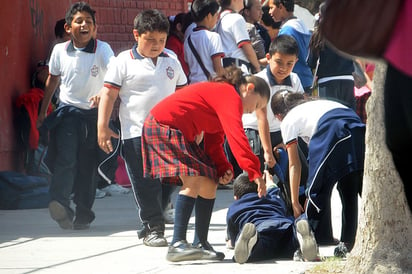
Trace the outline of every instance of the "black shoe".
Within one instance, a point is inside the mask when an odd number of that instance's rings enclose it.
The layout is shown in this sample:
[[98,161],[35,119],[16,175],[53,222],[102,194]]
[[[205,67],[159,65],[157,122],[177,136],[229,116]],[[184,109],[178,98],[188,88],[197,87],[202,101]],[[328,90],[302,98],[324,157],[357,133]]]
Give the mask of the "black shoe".
[[155,247],[163,247],[168,246],[168,244],[166,239],[164,236],[164,232],[157,230],[152,230],[144,237],[143,242],[146,246]]
[[225,254],[222,252],[215,251],[208,241],[207,243],[207,241],[203,243],[198,243],[197,245],[193,245],[193,247],[200,249],[203,253],[201,260],[222,260],[225,258]]
[[73,229],[73,213],[66,209],[62,204],[57,201],[54,200],[49,203],[48,209],[49,207],[49,212],[53,220],[55,220],[59,225],[62,229]]
[[349,245],[343,242],[340,242],[334,250],[334,256],[337,257],[341,258],[345,258],[350,251]]
[[95,218],[95,216],[93,212],[91,212],[88,216],[78,215],[76,214],[75,220],[73,222],[73,229],[76,230],[85,230],[90,228],[91,221],[92,222]]
[[175,262],[193,260],[200,260],[204,254],[203,250],[198,248],[193,247],[189,244],[188,244],[186,240],[182,240],[177,242],[170,246],[169,247],[168,252],[166,258],[168,261]]
[[337,245],[339,244],[339,240],[335,238],[326,239],[326,238],[324,239],[316,239],[316,241],[319,246],[326,246]]

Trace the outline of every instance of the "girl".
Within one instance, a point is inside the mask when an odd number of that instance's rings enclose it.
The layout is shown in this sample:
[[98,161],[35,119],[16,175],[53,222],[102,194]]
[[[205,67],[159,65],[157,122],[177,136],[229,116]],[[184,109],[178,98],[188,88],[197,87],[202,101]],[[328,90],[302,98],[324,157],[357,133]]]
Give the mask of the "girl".
[[281,128],[282,138],[286,146],[289,158],[289,176],[292,206],[295,218],[303,214],[303,209],[298,200],[301,171],[301,164],[298,156],[297,143],[297,138],[300,137],[308,143],[308,153],[309,171],[306,191],[309,202],[306,203],[306,213],[314,231],[316,230],[320,219],[330,198],[333,186],[337,182],[337,188],[342,201],[342,221],[341,242],[335,250],[335,256],[344,256],[352,249],[356,235],[358,211],[358,199],[357,195],[361,193],[365,145],[365,125],[361,121],[358,115],[351,109],[337,102],[326,100],[320,100],[306,101],[302,94],[284,91],[273,95],[271,102],[271,108],[276,117],[281,121]]
[[[254,76],[243,76],[241,70],[234,67],[228,67],[224,76],[217,78],[212,82],[201,82],[183,88],[166,98],[155,106],[145,120],[142,136],[142,151],[144,163],[144,177],[161,178],[163,183],[174,183],[179,182],[183,185],[176,200],[173,238],[167,254],[167,260],[174,262],[188,260],[211,259],[223,260],[224,254],[220,252],[216,252],[207,241],[208,230],[216,194],[217,183],[226,184],[233,179],[233,169],[224,154],[223,143],[225,135],[233,149],[233,153],[242,169],[248,173],[249,179],[258,185],[258,191],[260,198],[266,194],[266,186],[261,174],[259,160],[253,153],[244,132],[241,119],[243,113],[250,113],[267,105],[270,93],[269,88],[264,80]],[[191,247],[186,240],[187,226],[194,206],[196,216],[195,229],[198,240]],[[204,146],[198,146],[202,140]]]

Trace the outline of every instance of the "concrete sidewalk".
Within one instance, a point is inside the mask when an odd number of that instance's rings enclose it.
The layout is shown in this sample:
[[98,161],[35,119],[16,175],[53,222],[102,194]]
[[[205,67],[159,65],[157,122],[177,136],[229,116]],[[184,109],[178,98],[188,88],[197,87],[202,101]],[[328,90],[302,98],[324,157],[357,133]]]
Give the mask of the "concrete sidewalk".
[[[47,209],[17,210],[0,210],[0,273],[190,273],[248,273],[255,271],[270,273],[303,273],[318,263],[311,262],[295,262],[291,260],[274,260],[240,265],[232,261],[233,251],[225,248],[225,220],[227,208],[233,200],[233,193],[231,189],[218,190],[214,211],[211,222],[209,236],[209,241],[216,249],[225,253],[226,257],[222,262],[208,261],[193,261],[177,263],[171,263],[166,260],[167,247],[156,248],[143,246],[142,241],[138,239],[136,234],[137,220],[136,208],[132,194],[108,197],[96,200],[94,208],[96,215],[96,219],[92,224],[90,230],[84,231],[68,231],[60,229],[50,217]],[[332,198],[334,231],[338,236],[340,232],[340,219],[339,196]],[[333,256],[333,247],[322,247],[319,252],[323,256]],[[192,217],[189,224],[188,241],[193,239],[194,218]],[[170,242],[173,232],[173,225],[167,225],[166,236]]]

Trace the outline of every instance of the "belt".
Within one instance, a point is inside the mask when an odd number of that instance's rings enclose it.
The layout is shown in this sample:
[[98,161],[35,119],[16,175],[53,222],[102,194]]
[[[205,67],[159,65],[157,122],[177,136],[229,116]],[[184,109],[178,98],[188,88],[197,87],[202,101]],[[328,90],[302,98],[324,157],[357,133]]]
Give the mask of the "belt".
[[250,63],[238,58],[226,57],[225,56],[222,60],[223,66],[224,68],[229,66],[234,65],[237,67],[241,68],[242,66],[246,66],[247,69],[250,73],[252,68],[252,67]]

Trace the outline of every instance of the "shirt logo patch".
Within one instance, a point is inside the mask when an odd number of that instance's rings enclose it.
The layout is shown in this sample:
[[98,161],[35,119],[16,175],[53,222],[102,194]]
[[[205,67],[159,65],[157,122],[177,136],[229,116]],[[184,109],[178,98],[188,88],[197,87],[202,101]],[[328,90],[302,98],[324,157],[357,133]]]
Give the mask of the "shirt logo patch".
[[170,65],[166,70],[167,75],[169,79],[173,79],[174,77],[174,71],[172,67],[171,69]]
[[92,65],[94,66],[91,68],[91,74],[94,78],[95,77],[98,75],[99,70],[97,66],[96,65]]

